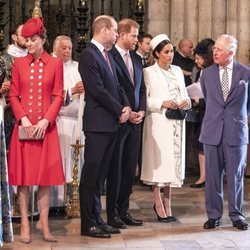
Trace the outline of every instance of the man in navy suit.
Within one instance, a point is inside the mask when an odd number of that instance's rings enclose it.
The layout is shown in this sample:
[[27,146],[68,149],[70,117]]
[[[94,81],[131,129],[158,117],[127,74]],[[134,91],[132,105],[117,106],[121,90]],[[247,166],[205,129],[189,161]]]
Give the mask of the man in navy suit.
[[113,59],[106,50],[111,49],[117,38],[117,23],[112,17],[103,15],[96,18],[93,23],[93,38],[80,55],[79,66],[79,71],[85,86],[85,106],[83,120],[83,128],[85,135],[85,151],[84,158],[85,162],[82,170],[79,190],[80,194],[81,224],[81,234],[86,236],[102,238],[110,238],[111,234],[120,233],[120,231],[106,224],[101,217],[101,198],[102,189],[110,164],[117,136],[119,125],[127,121],[131,110],[126,96],[123,89],[119,84]]
[[228,196],[228,200],[229,216],[232,222],[233,226],[240,230],[247,230],[248,226],[243,215],[243,189],[244,185],[243,181],[246,164],[246,156],[248,140],[248,122],[247,118],[250,110],[250,90],[249,86],[250,78],[250,69],[233,60],[237,47],[237,41],[234,37],[224,34],[217,39],[213,49],[213,55],[215,64],[205,69],[202,74],[201,79],[201,85],[206,103],[206,109],[201,130],[200,140],[204,145],[206,165],[205,202],[208,219],[204,225],[204,229],[209,229],[214,228],[220,225],[223,212],[223,178],[224,172],[226,172]]
[[123,19],[118,24],[118,39],[116,44],[111,51],[111,52],[116,63],[118,80],[124,89],[132,110],[128,121],[120,126],[119,133],[111,166],[109,170],[107,181],[107,190],[106,194],[107,202],[107,210],[108,224],[117,228],[126,228],[126,225],[140,226],[144,224],[141,220],[133,218],[128,212],[129,206],[129,200],[132,189],[139,152],[140,145],[141,125],[146,109],[146,91],[143,76],[141,58],[134,51],[137,41],[139,24],[133,20],[129,19]]

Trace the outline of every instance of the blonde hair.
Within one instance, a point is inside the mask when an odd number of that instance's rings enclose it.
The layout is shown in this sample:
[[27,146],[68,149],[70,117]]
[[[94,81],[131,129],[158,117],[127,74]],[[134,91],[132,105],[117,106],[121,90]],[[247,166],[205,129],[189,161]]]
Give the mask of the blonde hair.
[[113,19],[114,21],[114,18],[110,16],[106,15],[101,15],[97,17],[94,21],[92,25],[92,29],[93,35],[98,34],[105,26],[108,30],[109,29],[113,26],[112,21]]

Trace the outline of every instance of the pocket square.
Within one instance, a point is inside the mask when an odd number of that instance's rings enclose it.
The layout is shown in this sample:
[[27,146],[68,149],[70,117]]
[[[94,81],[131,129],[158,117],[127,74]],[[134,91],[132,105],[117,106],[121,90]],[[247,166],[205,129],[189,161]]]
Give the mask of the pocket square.
[[244,80],[240,80],[239,83],[239,85],[244,84],[246,84],[248,82]]

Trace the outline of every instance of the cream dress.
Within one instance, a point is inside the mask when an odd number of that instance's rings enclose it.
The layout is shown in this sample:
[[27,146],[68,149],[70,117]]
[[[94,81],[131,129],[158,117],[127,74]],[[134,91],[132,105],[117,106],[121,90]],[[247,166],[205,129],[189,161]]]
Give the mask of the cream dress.
[[185,121],[167,119],[165,116],[166,109],[161,107],[164,100],[173,100],[178,103],[185,99],[189,100],[189,109],[190,107],[190,101],[185,86],[183,74],[181,70],[178,66],[171,65],[167,71],[160,68],[156,62],[153,66],[144,69],[144,75],[147,92],[147,113],[144,124],[143,137],[143,142],[142,169],[141,180],[145,183],[151,185],[164,186],[168,185],[172,187],[180,187],[182,186],[185,174]]

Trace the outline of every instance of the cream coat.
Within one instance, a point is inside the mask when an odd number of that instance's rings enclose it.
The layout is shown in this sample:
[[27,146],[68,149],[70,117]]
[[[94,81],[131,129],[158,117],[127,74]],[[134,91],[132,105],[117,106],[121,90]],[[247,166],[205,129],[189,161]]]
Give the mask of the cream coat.
[[[144,69],[144,77],[147,90],[147,113],[144,124],[143,137],[143,147],[142,170],[141,179],[145,181],[164,183],[173,183],[169,186],[180,186],[185,175],[185,121],[180,123],[183,128],[182,131],[182,141],[181,150],[180,169],[178,169],[180,178],[177,181],[176,176],[174,163],[173,126],[173,120],[170,120],[165,117],[166,108],[162,108],[162,101],[171,100],[168,89],[167,83],[163,73],[157,62],[155,64]],[[181,100],[188,99],[190,105],[191,103],[187,93],[181,68],[177,66],[171,65],[172,72],[174,73],[178,82],[181,96]]]

